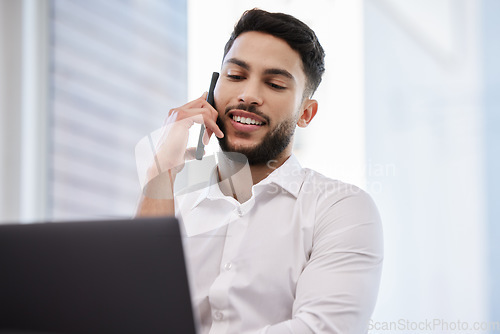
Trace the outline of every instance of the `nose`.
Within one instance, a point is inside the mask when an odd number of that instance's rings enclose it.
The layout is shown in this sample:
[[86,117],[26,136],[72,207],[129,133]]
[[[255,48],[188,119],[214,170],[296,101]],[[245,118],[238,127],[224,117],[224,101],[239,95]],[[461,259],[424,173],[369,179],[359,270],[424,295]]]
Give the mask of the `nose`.
[[242,86],[242,90],[238,97],[239,102],[241,103],[258,105],[258,106],[262,105],[263,101],[260,90],[260,85],[258,81],[256,80],[247,80],[247,82]]

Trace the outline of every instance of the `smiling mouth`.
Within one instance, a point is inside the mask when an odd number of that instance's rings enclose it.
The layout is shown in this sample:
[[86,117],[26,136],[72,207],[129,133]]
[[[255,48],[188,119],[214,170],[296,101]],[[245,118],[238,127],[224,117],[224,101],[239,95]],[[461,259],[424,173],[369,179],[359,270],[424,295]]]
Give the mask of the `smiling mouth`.
[[263,122],[255,120],[255,119],[247,117],[244,117],[236,115],[232,115],[231,119],[236,122],[241,124],[254,125],[263,125]]
[[236,126],[237,130],[246,131],[253,131],[258,129],[268,124],[269,120],[266,116],[257,110],[256,110],[255,106],[248,106],[240,105],[236,107],[230,107],[227,112],[229,118],[234,126]]

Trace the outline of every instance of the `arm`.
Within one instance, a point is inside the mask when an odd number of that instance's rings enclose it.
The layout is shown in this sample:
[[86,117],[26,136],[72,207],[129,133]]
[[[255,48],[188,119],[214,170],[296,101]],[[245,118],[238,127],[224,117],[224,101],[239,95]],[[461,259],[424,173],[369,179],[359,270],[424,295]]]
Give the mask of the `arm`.
[[324,202],[317,209],[318,213],[311,256],[298,281],[292,319],[263,329],[262,333],[276,334],[295,333],[332,333],[351,334],[366,333],[370,317],[375,305],[381,272],[383,253],[381,222],[376,208],[370,197],[364,191],[346,196],[335,203]]
[[147,171],[145,185],[141,194],[136,212],[136,216],[150,216],[175,215],[173,189],[176,175],[181,170],[184,165],[189,132],[189,128],[195,123],[204,124],[206,128],[204,140],[207,144],[211,135],[214,134],[218,137],[223,137],[223,133],[216,124],[217,112],[206,100],[206,93],[199,98],[181,107],[170,110],[168,116],[162,129],[162,133],[158,142],[155,148],[155,157]]
[[[173,192],[173,182],[163,183],[162,181],[157,183],[162,184],[165,190],[165,194],[158,198],[158,196],[148,196],[146,191],[143,190],[140,197],[136,214],[137,217],[152,216],[171,216],[175,215],[175,208],[173,196],[171,195]],[[150,181],[147,186],[153,184]]]

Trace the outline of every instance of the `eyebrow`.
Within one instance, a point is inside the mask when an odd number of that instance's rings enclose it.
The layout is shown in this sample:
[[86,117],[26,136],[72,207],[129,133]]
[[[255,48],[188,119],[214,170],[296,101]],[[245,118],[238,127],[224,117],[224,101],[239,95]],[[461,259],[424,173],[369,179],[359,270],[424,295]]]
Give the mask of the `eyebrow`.
[[[269,68],[264,71],[264,74],[269,75],[278,75],[283,76],[286,78],[293,80],[295,79],[293,75],[288,71],[284,69],[278,68]],[[235,58],[230,58],[225,61],[225,63],[231,63],[241,67],[246,70],[250,70],[251,66],[246,62],[242,60]]]

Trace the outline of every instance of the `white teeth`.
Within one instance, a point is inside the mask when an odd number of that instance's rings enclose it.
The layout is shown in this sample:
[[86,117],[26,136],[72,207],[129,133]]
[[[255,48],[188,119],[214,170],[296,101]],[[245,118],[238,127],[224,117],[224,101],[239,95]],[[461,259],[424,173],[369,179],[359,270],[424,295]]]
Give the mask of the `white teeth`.
[[256,119],[242,117],[240,116],[233,116],[233,120],[240,123],[245,124],[249,124],[260,125],[263,123],[255,120]]

